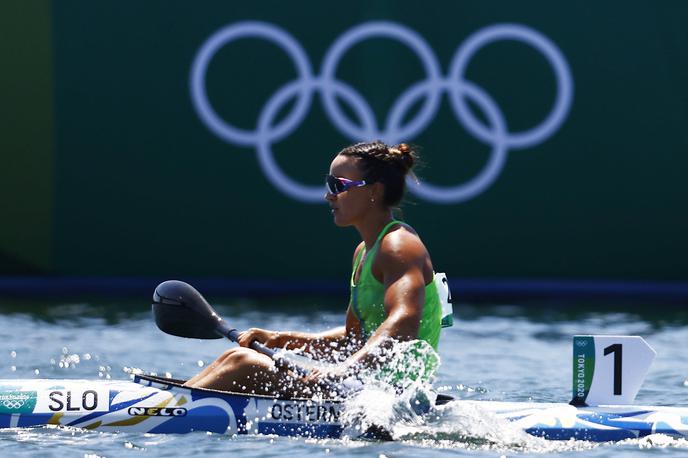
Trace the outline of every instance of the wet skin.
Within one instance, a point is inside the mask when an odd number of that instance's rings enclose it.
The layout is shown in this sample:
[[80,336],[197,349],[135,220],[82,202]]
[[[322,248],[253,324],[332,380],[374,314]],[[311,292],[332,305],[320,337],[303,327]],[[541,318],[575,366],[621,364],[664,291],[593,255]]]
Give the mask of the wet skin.
[[[262,394],[309,395],[316,391],[325,389],[325,378],[341,379],[359,367],[376,365],[377,359],[371,350],[389,345],[390,340],[409,340],[417,338],[425,297],[425,286],[433,281],[433,269],[428,252],[417,234],[410,227],[400,225],[391,229],[382,240],[372,266],[372,273],[385,287],[384,301],[387,318],[369,339],[363,343],[360,323],[349,306],[344,326],[320,333],[278,332],[252,328],[242,333],[239,338],[240,347],[228,350],[200,373],[185,383],[189,386]],[[391,208],[383,205],[384,185],[379,182],[353,188],[335,195],[328,192],[325,196],[333,216],[334,223],[340,227],[355,226],[362,239],[354,253],[354,260],[364,245],[369,252],[383,227],[393,219]],[[272,348],[302,348],[318,359],[327,359],[333,348],[347,349],[350,356],[327,373],[313,371],[308,377],[300,377],[274,365],[273,359],[247,348],[254,339]],[[357,181],[364,179],[356,158],[339,154],[332,162],[328,173],[335,176]],[[361,262],[354,281],[359,279]]]

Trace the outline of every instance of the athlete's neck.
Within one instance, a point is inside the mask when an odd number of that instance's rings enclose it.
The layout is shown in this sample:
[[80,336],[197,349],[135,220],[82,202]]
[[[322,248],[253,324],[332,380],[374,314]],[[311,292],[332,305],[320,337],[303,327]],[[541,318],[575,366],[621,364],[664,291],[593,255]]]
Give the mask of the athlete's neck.
[[365,244],[366,250],[370,250],[375,243],[379,234],[386,225],[394,219],[391,211],[382,211],[378,212],[372,212],[366,217],[365,221],[358,225],[355,226]]

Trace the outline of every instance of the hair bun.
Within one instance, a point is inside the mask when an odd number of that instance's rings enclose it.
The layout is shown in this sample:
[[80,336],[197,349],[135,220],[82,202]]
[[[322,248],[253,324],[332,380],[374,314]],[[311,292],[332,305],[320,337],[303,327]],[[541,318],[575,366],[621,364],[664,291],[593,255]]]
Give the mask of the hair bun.
[[384,194],[383,203],[387,206],[395,206],[401,201],[405,189],[406,177],[409,176],[418,181],[412,170],[417,159],[417,151],[406,143],[401,143],[395,146],[390,146],[379,140],[375,141],[356,143],[341,150],[338,154],[358,158],[357,164],[366,182],[371,183],[379,182],[384,184]]
[[407,143],[401,143],[393,147],[389,148],[390,152],[396,156],[398,156],[398,161],[403,168],[406,174],[413,168],[415,161],[416,156],[415,152]]

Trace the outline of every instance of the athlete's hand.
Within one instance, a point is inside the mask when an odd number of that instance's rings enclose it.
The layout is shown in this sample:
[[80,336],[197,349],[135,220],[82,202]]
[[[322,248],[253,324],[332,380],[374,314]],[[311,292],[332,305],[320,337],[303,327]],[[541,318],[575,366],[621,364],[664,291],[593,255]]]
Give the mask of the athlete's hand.
[[249,347],[252,342],[256,341],[263,344],[268,347],[272,348],[281,346],[281,342],[280,333],[275,331],[266,330],[258,328],[251,328],[240,333],[237,339],[237,341],[241,347]]
[[311,382],[315,383],[329,381],[339,382],[350,375],[350,367],[344,363],[336,366],[325,368],[317,368],[312,370],[308,375],[303,378],[303,381],[308,383]]

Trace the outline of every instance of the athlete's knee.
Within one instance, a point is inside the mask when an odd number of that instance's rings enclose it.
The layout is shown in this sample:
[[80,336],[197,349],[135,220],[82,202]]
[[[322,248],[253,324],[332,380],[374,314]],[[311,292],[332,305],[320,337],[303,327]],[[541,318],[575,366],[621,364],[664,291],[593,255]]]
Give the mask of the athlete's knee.
[[231,357],[240,347],[236,347],[238,348],[231,348],[227,350],[224,351],[217,359],[218,362],[221,362]]
[[247,365],[254,361],[258,355],[255,351],[250,349],[241,347],[237,347],[227,351],[223,353],[222,357],[222,366],[229,366],[233,367]]

